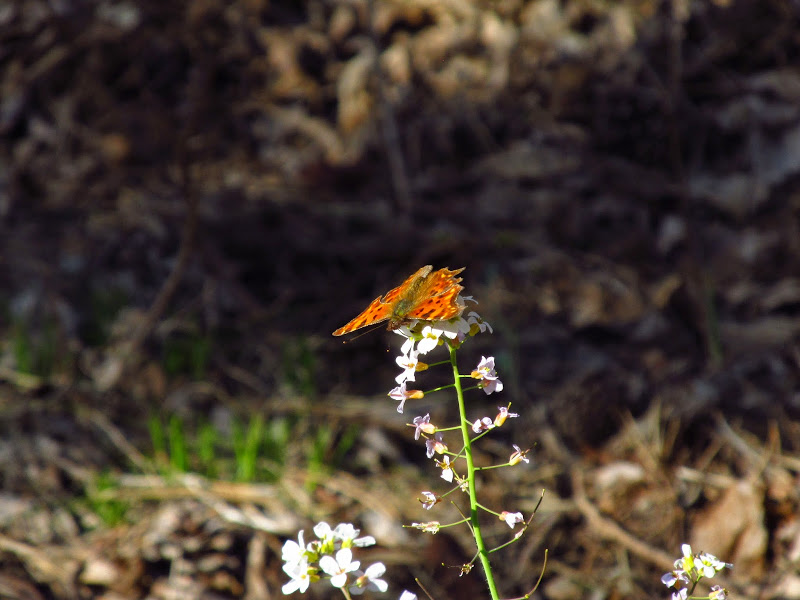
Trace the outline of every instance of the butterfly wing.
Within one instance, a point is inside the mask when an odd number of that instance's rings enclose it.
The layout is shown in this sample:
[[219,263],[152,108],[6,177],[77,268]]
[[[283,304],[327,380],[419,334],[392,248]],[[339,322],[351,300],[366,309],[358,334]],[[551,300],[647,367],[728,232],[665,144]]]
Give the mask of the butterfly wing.
[[333,332],[333,336],[340,336],[351,332],[366,326],[384,321],[390,318],[392,314],[392,305],[384,303],[381,296],[379,296],[369,304],[369,306],[356,317],[343,326]]
[[454,276],[465,269],[450,270],[445,268],[437,271],[428,277],[419,291],[419,299],[406,315],[406,319],[417,319],[430,321],[447,320],[460,315],[464,309],[464,305],[457,302],[458,295],[463,288],[459,283],[461,279]]
[[423,278],[427,277],[430,273],[432,269],[432,265],[426,265],[410,276],[399,286],[389,291],[381,297],[381,302],[385,304],[390,304],[394,306],[401,299],[413,288],[416,281]]
[[372,301],[366,309],[345,325],[333,332],[333,336],[340,336],[364,327],[387,320],[392,317],[394,308],[398,302],[417,279],[426,277],[432,269],[432,265],[426,265],[409,277],[399,286]]

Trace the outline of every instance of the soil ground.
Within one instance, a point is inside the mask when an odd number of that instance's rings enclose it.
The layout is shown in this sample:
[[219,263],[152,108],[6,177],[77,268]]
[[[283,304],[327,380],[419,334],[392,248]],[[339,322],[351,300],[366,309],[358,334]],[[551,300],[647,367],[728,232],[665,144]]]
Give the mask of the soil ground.
[[[735,599],[800,599],[800,6],[791,0],[514,0],[130,1],[57,2],[18,0],[0,7],[0,597],[14,599],[264,599],[282,596],[281,544],[319,522],[350,522],[379,541],[360,558],[386,563],[391,598],[421,582],[435,600],[487,597],[480,568],[460,576],[474,552],[467,528],[447,528],[434,536],[400,526],[419,521],[460,519],[451,503],[425,511],[417,500],[423,490],[448,490],[406,423],[426,412],[442,424],[458,417],[446,390],[409,403],[403,416],[386,394],[394,385],[400,340],[382,329],[345,343],[329,334],[421,266],[465,268],[463,285],[494,332],[471,337],[458,353],[462,372],[493,355],[505,389],[497,395],[468,394],[468,417],[491,416],[507,402],[520,415],[480,441],[475,459],[483,466],[507,460],[512,442],[529,449],[530,464],[482,472],[480,494],[485,506],[535,515],[523,538],[492,556],[503,598],[523,596],[543,577],[532,597],[545,599],[670,597],[660,580],[687,542],[735,565],[720,581]],[[507,542],[512,530],[493,517],[484,524],[491,545]],[[416,375],[427,390],[448,381],[436,368]],[[336,597],[322,581],[312,586],[311,598]]]

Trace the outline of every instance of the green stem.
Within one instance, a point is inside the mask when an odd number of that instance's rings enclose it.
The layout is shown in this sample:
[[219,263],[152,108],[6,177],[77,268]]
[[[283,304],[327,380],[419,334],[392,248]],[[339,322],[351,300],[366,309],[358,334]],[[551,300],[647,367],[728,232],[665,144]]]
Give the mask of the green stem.
[[450,360],[453,369],[455,385],[459,406],[462,434],[464,442],[464,453],[467,465],[467,475],[470,504],[470,521],[479,556],[492,600],[499,600],[499,597],[489,559],[489,555],[481,532],[478,514],[478,506],[476,488],[476,470],[471,449],[470,428],[467,419],[464,398],[456,358],[456,350],[448,345]]

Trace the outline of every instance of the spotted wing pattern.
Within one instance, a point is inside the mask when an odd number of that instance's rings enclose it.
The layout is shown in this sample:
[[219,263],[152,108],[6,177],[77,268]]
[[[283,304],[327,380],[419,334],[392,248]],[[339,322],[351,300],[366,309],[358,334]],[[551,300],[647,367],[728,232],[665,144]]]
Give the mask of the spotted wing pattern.
[[405,321],[416,319],[430,321],[448,320],[460,315],[464,309],[464,305],[457,302],[457,298],[463,287],[459,283],[462,279],[454,277],[464,269],[450,270],[445,268],[437,271],[427,278],[419,291],[418,301],[412,306],[404,316]]
[[370,325],[391,319],[396,306],[406,291],[412,288],[415,281],[421,278],[427,277],[432,269],[432,265],[426,265],[405,280],[401,285],[374,299],[365,310],[345,325],[333,332],[333,336],[340,336]]
[[399,286],[372,301],[364,311],[345,325],[333,332],[336,337],[373,324],[389,320],[389,329],[393,330],[415,319],[431,321],[450,319],[461,314],[465,306],[457,301],[458,294],[464,288],[458,284],[462,279],[454,277],[464,269],[451,270],[444,268],[432,273],[432,265],[426,265],[409,277]]

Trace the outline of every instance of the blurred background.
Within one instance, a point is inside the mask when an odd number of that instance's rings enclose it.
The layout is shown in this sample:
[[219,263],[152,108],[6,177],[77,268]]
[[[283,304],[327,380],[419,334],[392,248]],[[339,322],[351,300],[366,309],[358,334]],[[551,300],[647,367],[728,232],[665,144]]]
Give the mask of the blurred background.
[[[659,580],[687,542],[736,566],[723,582],[737,598],[800,598],[800,107],[800,4],[793,0],[336,0],[300,1],[10,0],[0,13],[0,598],[259,599],[281,597],[281,544],[320,521],[353,523],[380,542],[360,559],[386,563],[391,598],[421,581],[435,599],[487,597],[480,570],[458,577],[474,552],[467,529],[451,528],[433,536],[400,527],[414,521],[459,519],[457,509],[444,503],[427,513],[416,500],[423,490],[448,490],[405,423],[426,411],[443,424],[458,418],[447,393],[428,395],[398,416],[391,398],[400,340],[382,329],[345,344],[330,333],[421,266],[464,268],[463,285],[495,332],[471,339],[459,353],[463,372],[491,354],[506,388],[497,396],[469,395],[469,417],[493,416],[501,403],[521,415],[481,442],[476,460],[487,465],[507,460],[511,442],[531,450],[531,464],[488,472],[479,487],[485,506],[529,515],[545,492],[531,527],[521,541],[495,554],[501,594],[513,598],[532,590],[550,553],[536,599],[669,597]],[[491,546],[510,539],[506,524],[486,519]],[[434,369],[417,376],[426,390],[447,381]],[[308,597],[336,597],[320,582]]]

